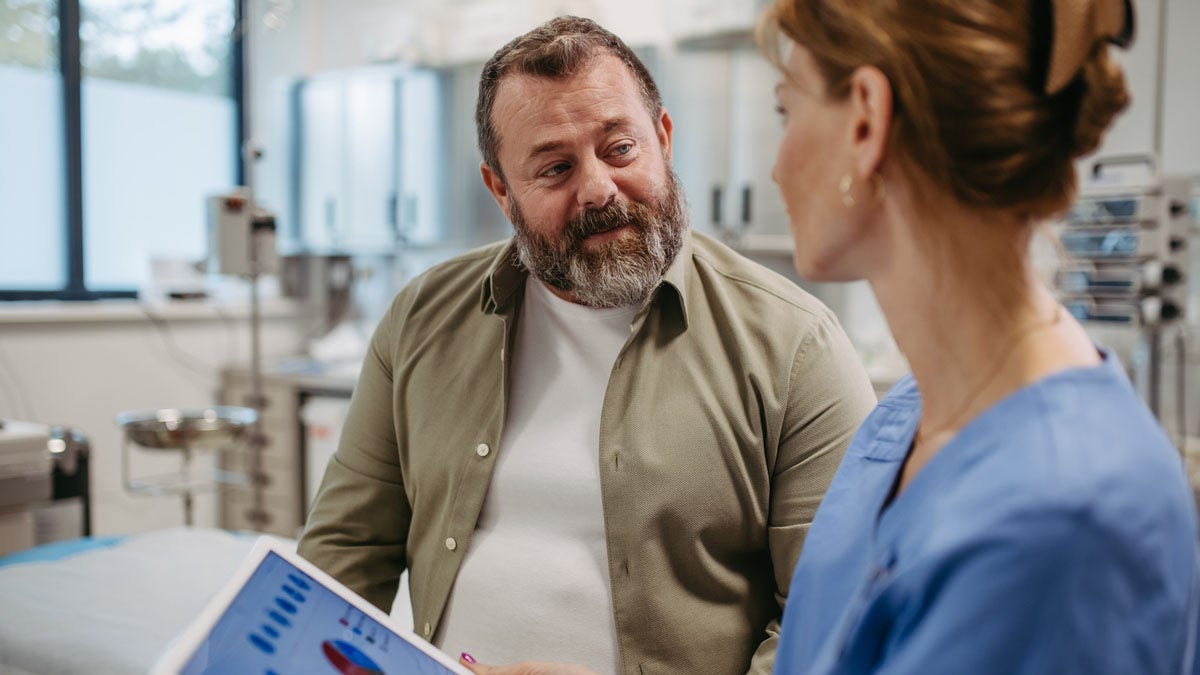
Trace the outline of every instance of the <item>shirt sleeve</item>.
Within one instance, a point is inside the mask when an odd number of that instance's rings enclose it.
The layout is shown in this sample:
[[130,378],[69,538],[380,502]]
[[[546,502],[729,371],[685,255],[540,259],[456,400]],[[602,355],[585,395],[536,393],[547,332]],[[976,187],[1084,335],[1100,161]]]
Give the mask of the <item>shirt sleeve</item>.
[[395,306],[376,330],[364,361],[336,453],[329,463],[298,546],[300,554],[385,612],[390,611],[405,564],[405,549],[412,513],[404,488],[393,415],[391,355],[393,348],[393,327],[400,322]]
[[782,614],[795,565],[798,561],[809,526],[853,436],[876,403],[875,395],[856,351],[835,318],[828,314],[802,339],[795,353],[788,382],[787,405],[775,454],[769,457],[772,473],[768,537],[780,614],[768,624],[765,638],[754,653],[749,673],[769,673],[773,668]]
[[879,619],[892,622],[880,662],[869,670],[887,675],[971,673],[979,675],[1026,673],[1183,673],[1187,593],[1177,593],[1171,573],[1151,556],[1138,553],[1146,548],[1130,534],[1098,526],[1085,515],[1041,513],[996,529],[992,536],[943,559],[936,567],[916,572],[918,581],[892,609],[886,597],[874,605]]

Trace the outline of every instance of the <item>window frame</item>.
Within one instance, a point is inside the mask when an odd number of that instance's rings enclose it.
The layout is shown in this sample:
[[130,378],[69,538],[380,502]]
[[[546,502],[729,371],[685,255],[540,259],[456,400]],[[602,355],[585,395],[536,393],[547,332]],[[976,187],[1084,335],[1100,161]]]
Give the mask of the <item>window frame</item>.
[[[81,9],[80,0],[57,0],[59,63],[62,84],[62,134],[65,157],[64,173],[65,219],[65,248],[62,252],[67,274],[65,285],[58,289],[0,289],[0,301],[28,301],[32,300],[85,301],[120,298],[138,298],[137,289],[95,290],[86,288],[84,242],[82,131],[82,47],[80,33]],[[244,32],[247,28],[247,0],[234,0],[234,25],[231,37],[232,86],[235,111],[235,138],[229,139],[235,144],[235,182],[240,185],[245,185],[245,163],[241,160],[246,141],[247,115],[243,69],[245,55]]]

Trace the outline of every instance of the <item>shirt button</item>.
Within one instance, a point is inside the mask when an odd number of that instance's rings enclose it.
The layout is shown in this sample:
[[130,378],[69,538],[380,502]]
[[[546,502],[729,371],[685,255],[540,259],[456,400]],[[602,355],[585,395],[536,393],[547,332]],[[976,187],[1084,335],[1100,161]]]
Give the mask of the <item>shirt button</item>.
[[451,551],[455,550],[457,545],[456,540],[452,537],[445,539],[445,545],[447,549]]
[[490,450],[488,444],[484,443],[480,443],[476,448],[476,452],[479,457],[485,457],[489,454]]
[[431,636],[432,629],[430,623],[426,622],[423,627],[423,633],[427,638]]

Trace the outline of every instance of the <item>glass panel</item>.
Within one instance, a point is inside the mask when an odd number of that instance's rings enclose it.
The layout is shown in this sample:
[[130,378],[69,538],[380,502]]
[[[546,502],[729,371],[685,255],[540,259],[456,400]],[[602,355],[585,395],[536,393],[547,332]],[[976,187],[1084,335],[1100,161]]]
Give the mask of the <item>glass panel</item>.
[[59,71],[57,3],[43,0],[0,0],[0,100],[21,104],[0,104],[0,288],[57,290],[66,284],[64,161],[62,137],[62,85]]
[[230,189],[236,174],[236,106],[232,96],[231,45],[234,11],[232,0],[84,0],[81,5],[84,209],[86,284],[93,289],[141,287],[148,279],[150,258],[204,259],[205,255],[205,196]]

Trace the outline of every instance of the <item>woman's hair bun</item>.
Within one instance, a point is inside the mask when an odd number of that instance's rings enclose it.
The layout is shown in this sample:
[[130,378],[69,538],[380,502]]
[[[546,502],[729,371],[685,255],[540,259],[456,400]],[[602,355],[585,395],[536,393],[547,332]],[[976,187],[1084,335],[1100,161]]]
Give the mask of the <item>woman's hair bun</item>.
[[1127,107],[1131,99],[1123,72],[1113,61],[1106,44],[1099,43],[1083,66],[1077,85],[1082,88],[1073,137],[1072,158],[1077,158],[1095,150],[1118,114]]

